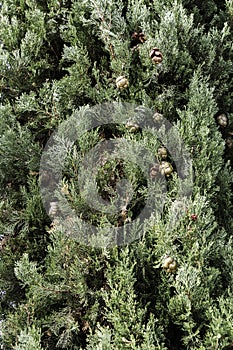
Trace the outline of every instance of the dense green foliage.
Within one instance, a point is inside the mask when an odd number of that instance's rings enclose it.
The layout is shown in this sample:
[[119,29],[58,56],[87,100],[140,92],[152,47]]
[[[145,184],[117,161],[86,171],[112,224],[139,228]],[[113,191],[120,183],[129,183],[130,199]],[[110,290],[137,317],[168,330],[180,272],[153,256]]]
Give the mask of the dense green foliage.
[[[233,348],[233,246],[232,242],[233,222],[232,216],[233,84],[233,1],[144,0],[2,0],[0,7],[0,160],[1,316],[1,348],[5,350],[85,349],[92,350],[124,349],[173,350],[217,350]],[[109,248],[96,248],[84,245],[68,236],[55,219],[51,221],[42,203],[39,182],[39,167],[42,151],[54,129],[75,113],[80,116],[86,109],[99,104],[113,101],[134,103],[158,112],[177,127],[193,159],[194,181],[191,200],[182,203],[184,214],[178,223],[171,224],[178,183],[175,172],[167,178],[169,193],[163,215],[152,217],[144,223],[142,236],[130,244]],[[125,137],[147,147],[156,155],[160,143],[146,132],[138,130],[133,134],[128,128],[117,125],[111,125],[86,132],[67,157],[64,171],[63,188],[71,206],[86,219],[105,230],[109,224],[120,225],[125,223],[120,215],[100,214],[90,210],[79,194],[77,181],[80,159],[101,140]],[[125,175],[132,183],[135,192],[130,214],[134,220],[143,205],[147,186],[138,166],[116,159],[106,162],[98,173],[97,180],[102,198],[110,200],[119,179]],[[155,46],[161,50],[163,59],[161,64],[154,64],[149,53]],[[167,272],[163,265],[167,255],[177,264],[174,273]],[[120,75],[128,78],[128,88],[118,89],[115,81]],[[216,117],[224,112],[230,121],[227,127],[217,125]],[[131,37],[134,32],[145,34],[142,41]],[[133,159],[133,148],[124,150]]]

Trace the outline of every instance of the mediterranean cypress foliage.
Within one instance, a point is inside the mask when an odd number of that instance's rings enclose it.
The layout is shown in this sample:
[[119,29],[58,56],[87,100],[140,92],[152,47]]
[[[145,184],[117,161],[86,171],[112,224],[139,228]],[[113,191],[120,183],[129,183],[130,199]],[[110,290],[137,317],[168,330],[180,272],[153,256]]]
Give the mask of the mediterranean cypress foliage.
[[[126,349],[171,350],[220,350],[233,348],[233,265],[232,218],[233,106],[232,101],[233,79],[233,1],[145,0],[2,0],[0,4],[0,167],[1,331],[1,350],[85,349],[90,350]],[[79,122],[79,128],[72,130],[80,136],[70,149],[58,133],[56,137],[58,147],[50,150],[50,165],[52,170],[59,167],[59,152],[66,152],[60,190],[50,201],[54,203],[59,199],[60,209],[53,203],[53,217],[47,215],[42,196],[50,198],[50,193],[42,193],[40,185],[47,182],[51,172],[40,174],[40,161],[47,142],[56,128],[62,126],[70,117]],[[97,125],[86,132],[85,115],[89,113],[95,121],[100,117],[95,106],[108,106],[116,102],[120,105],[140,106],[151,112],[154,123],[150,130],[142,127],[137,120],[127,124],[113,123]],[[82,160],[98,145],[110,140],[116,141],[123,139],[120,156],[103,161],[96,174],[96,182],[92,183],[88,174],[84,177],[83,198],[80,187]],[[124,206],[117,212],[92,209],[86,201],[96,185],[100,196],[111,206],[117,198],[117,191],[125,178],[130,181],[133,194],[129,202],[126,195]],[[103,235],[87,245],[80,239],[86,236],[86,231],[80,227],[77,235],[71,223],[68,234],[64,229],[64,223],[59,220],[59,210],[66,213],[71,209],[86,222],[98,228]],[[193,169],[193,183],[184,184],[190,189],[190,197],[179,198],[179,172],[176,151],[185,152],[184,147],[191,156]],[[106,243],[113,226],[125,230],[131,225],[130,238],[125,244],[106,246],[99,243]],[[153,135],[153,125],[159,125],[161,116],[175,127],[166,133],[161,126],[161,130],[169,140],[173,140],[173,149],[161,150],[166,144]],[[139,236],[137,218],[144,206],[148,197],[164,205],[162,213],[153,212],[141,223]],[[140,146],[152,153],[157,163],[150,166],[149,182],[139,165],[147,160],[139,155]],[[178,130],[183,143],[179,143],[173,130]]]

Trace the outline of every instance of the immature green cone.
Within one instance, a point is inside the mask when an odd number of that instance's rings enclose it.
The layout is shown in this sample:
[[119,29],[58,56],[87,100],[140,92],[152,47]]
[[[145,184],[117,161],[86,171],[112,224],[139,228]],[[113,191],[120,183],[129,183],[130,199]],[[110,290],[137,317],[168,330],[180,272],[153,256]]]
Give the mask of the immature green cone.
[[170,176],[171,175],[173,171],[173,167],[172,167],[171,163],[170,163],[166,161],[162,161],[160,167],[160,171],[162,175]]
[[167,158],[167,149],[164,147],[160,147],[158,150],[158,154],[159,158],[163,159],[163,160]]

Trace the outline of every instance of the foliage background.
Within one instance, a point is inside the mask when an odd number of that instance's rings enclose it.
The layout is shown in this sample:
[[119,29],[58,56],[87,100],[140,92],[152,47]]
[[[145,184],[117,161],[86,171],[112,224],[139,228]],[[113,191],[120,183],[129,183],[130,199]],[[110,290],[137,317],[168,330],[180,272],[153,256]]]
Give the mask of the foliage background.
[[[232,292],[233,278],[232,247],[232,128],[233,54],[232,50],[233,0],[216,1],[163,0],[159,1],[135,0],[47,0],[2,0],[0,7],[0,149],[1,309],[1,346],[3,350],[76,349],[229,349],[233,347]],[[178,128],[193,158],[195,179],[191,203],[185,203],[187,214],[173,229],[167,226],[177,185],[174,175],[169,182],[171,196],[163,217],[155,218],[145,225],[143,237],[132,244],[111,249],[96,249],[83,246],[66,236],[55,222],[51,222],[41,202],[38,173],[41,153],[54,128],[73,113],[106,101],[124,101],[142,105],[160,113]],[[77,211],[85,213],[87,209],[78,194],[74,179],[78,171],[78,159],[101,138],[111,137],[116,130],[96,130],[88,134],[77,147],[77,152],[70,155],[64,179],[64,187]],[[169,274],[161,267],[165,255],[172,256],[177,263],[176,273]],[[162,65],[154,65],[149,55],[152,47],[158,47],[163,55]],[[228,114],[229,124],[225,129],[218,126],[214,117],[220,113]],[[128,137],[143,143],[147,140],[144,134],[133,134],[126,130],[117,130],[118,137],[122,132]],[[114,163],[100,175],[100,183],[108,184],[110,174],[118,165]],[[131,35],[135,32],[144,32],[147,40],[136,47]],[[116,78],[123,75],[127,77],[130,85],[125,89],[116,89]],[[96,218],[92,212],[89,219],[105,227],[109,218]],[[151,149],[156,153],[158,145],[149,140]],[[191,214],[197,215],[197,220],[192,220]],[[135,181],[142,183],[139,174]],[[127,173],[136,172],[130,168]]]

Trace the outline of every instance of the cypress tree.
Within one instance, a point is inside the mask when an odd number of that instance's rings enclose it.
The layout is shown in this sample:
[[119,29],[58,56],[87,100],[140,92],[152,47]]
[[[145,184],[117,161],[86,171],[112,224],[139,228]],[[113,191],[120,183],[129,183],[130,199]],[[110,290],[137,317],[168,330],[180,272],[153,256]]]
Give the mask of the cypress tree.
[[[205,2],[184,0],[169,1],[125,0],[47,0],[2,0],[0,4],[0,194],[1,346],[2,350],[89,349],[158,349],[180,350],[229,349],[233,348],[232,295],[233,276],[232,213],[232,180],[233,116],[232,112],[233,66],[232,38],[233,28],[233,0],[209,0]],[[119,142],[118,157],[113,150],[110,158],[97,160],[103,143]],[[183,174],[184,196],[179,197],[182,174],[178,172],[188,155],[192,161],[192,178]],[[52,175],[60,166],[61,161],[63,166],[59,190],[53,191]],[[87,229],[70,220],[71,211],[88,224]],[[94,206],[95,197],[91,195],[96,190],[105,203],[100,209]],[[138,218],[149,199],[149,215],[139,222]],[[64,131],[77,138],[73,144],[66,143],[63,137]],[[99,228],[100,237],[87,236],[89,227]],[[121,241],[110,242],[116,227],[122,234]],[[125,200],[118,212],[113,209],[122,192]],[[41,160],[47,149],[48,169],[41,169]],[[103,122],[104,112],[114,118],[108,124]],[[94,167],[86,170],[85,155]],[[52,136],[56,147],[46,148]],[[132,110],[140,115],[139,119],[131,119]],[[153,208],[159,203],[163,206],[161,213]],[[112,109],[115,105],[117,118]],[[128,188],[125,179],[131,184]]]

